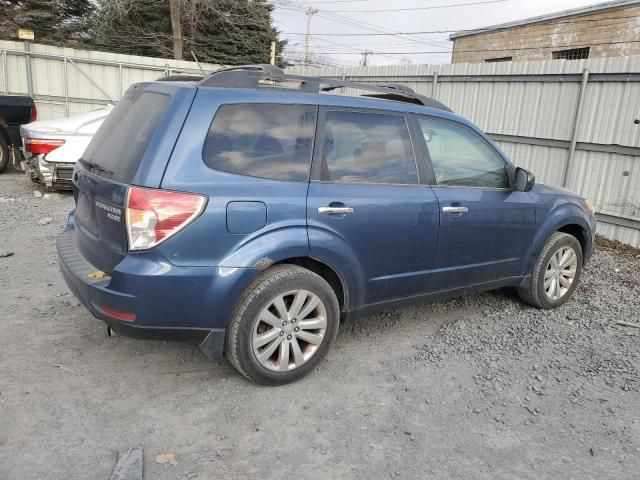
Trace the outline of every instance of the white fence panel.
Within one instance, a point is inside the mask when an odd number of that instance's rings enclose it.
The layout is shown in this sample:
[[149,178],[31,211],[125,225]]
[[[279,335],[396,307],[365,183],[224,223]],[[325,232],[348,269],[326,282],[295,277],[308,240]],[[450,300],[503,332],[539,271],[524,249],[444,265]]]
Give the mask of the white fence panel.
[[[195,62],[117,54],[105,52],[72,49],[36,44],[26,46],[23,42],[0,41],[0,92],[4,94],[26,95],[31,94],[35,99],[41,119],[53,119],[86,112],[117,100],[130,85],[137,82],[153,80],[168,74],[185,73],[200,74],[201,70]],[[202,68],[206,73],[218,69],[219,65],[201,64]],[[29,63],[31,72],[31,83],[29,79]]]

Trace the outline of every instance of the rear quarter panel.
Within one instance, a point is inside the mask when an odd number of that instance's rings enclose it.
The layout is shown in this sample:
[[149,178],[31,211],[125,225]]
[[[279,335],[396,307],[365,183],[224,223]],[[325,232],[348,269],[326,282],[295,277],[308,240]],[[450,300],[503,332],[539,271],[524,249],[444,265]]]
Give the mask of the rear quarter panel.
[[[229,97],[218,89],[199,89],[196,97],[161,183],[162,188],[204,194],[209,198],[205,211],[192,225],[159,247],[164,255],[174,264],[186,266],[210,266],[234,268],[256,268],[288,258],[308,255],[308,240],[306,230],[306,198],[308,182],[288,182],[258,178],[217,171],[207,166],[203,160],[203,146],[214,115],[223,103],[243,103],[248,101],[241,97]],[[239,230],[235,227],[229,229],[227,222],[227,208],[230,203],[234,204],[234,211],[241,211],[242,202],[249,204],[264,203],[266,207],[266,225],[251,233],[230,233]]]

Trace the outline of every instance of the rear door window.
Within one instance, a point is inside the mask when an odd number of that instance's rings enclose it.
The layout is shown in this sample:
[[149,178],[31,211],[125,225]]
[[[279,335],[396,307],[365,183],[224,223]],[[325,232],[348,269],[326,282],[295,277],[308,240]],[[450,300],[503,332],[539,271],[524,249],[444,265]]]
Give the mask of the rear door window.
[[82,159],[85,165],[96,174],[104,176],[121,183],[130,183],[134,177],[147,148],[167,110],[171,100],[170,96],[163,94],[138,90],[130,90],[125,94],[105,120],[83,154]]
[[203,150],[204,161],[210,168],[230,173],[277,180],[307,182],[309,175],[317,113],[317,106],[276,104],[229,104],[221,106],[216,114],[208,133]]
[[417,168],[405,116],[370,112],[334,110],[328,110],[326,114],[324,143],[320,163],[320,180],[327,182],[400,184],[418,184]]

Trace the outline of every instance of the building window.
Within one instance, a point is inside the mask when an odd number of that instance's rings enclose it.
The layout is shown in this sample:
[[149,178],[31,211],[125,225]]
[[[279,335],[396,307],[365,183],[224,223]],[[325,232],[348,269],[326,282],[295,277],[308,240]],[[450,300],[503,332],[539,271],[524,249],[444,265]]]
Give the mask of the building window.
[[505,57],[489,58],[484,60],[484,62],[490,63],[497,62],[511,62],[513,57],[509,56],[510,57]]
[[552,52],[552,59],[563,59],[570,60],[585,59],[589,58],[590,47],[581,48],[564,50],[556,51]]

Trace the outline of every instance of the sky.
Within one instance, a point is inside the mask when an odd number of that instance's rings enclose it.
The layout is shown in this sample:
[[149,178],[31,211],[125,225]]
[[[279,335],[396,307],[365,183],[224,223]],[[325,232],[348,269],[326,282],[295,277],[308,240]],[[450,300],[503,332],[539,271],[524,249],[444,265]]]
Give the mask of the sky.
[[[305,11],[309,6],[319,11],[311,17],[311,51],[313,61],[320,65],[343,66],[358,66],[363,58],[363,52],[372,51],[367,57],[368,65],[383,65],[404,63],[423,64],[437,64],[450,63],[452,42],[447,39],[453,31],[468,30],[599,3],[603,0],[452,0],[448,2],[442,0],[270,0],[275,5],[274,20],[283,38],[288,39],[287,57],[300,60],[304,58],[307,17]],[[399,33],[403,34],[364,36],[370,33]],[[437,32],[433,33],[409,34],[413,32]]]

